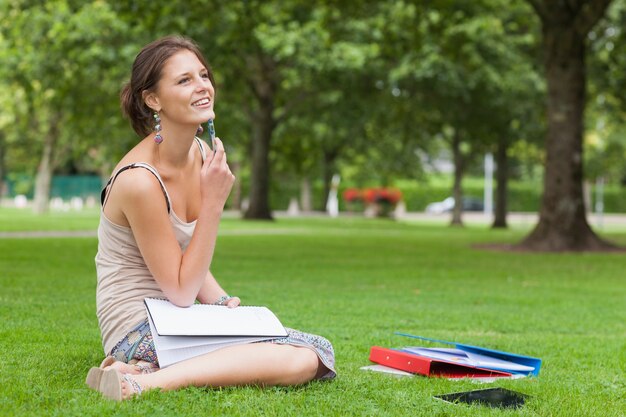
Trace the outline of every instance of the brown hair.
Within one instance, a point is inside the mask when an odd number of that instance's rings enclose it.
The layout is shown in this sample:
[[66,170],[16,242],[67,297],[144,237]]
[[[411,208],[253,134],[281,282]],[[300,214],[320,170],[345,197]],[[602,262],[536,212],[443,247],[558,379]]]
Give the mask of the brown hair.
[[124,85],[120,93],[121,106],[124,116],[130,120],[133,130],[142,137],[149,135],[153,129],[153,110],[146,105],[143,96],[143,91],[153,91],[161,77],[164,65],[169,58],[181,50],[188,50],[194,53],[203,65],[207,68],[210,81],[215,89],[215,81],[210,67],[195,42],[190,39],[180,36],[168,36],[152,42],[144,47],[134,59],[130,81]]

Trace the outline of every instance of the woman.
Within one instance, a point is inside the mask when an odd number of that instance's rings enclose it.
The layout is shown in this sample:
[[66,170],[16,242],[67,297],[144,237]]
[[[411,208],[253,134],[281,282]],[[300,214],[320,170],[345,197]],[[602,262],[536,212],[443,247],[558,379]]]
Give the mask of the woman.
[[121,92],[122,109],[131,122],[133,128],[143,139],[120,161],[102,194],[103,205],[98,233],[99,243],[96,261],[98,278],[97,293],[97,311],[104,349],[107,356],[99,368],[91,368],[86,383],[110,398],[121,400],[153,388],[170,390],[188,386],[277,385],[302,384],[316,378],[334,378],[334,350],[325,338],[288,329],[288,337],[267,342],[232,346],[159,369],[143,302],[145,297],[166,298],[178,306],[188,306],[195,302],[219,304],[234,308],[240,304],[239,298],[227,296],[210,271],[221,213],[234,181],[222,142],[216,137],[213,151],[195,135],[201,123],[214,119],[215,88],[210,68],[196,45],[190,40],[180,37],[166,37],[145,46],[135,59],[130,81]]

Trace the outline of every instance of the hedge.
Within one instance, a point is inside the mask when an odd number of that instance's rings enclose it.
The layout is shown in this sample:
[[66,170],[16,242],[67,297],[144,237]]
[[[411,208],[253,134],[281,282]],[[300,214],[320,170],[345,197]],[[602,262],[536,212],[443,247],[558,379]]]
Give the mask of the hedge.
[[[450,196],[452,192],[452,183],[450,179],[432,178],[424,181],[412,180],[400,180],[395,182],[393,187],[401,191],[408,211],[424,211],[428,203],[439,202]],[[539,210],[542,190],[542,184],[535,182],[511,180],[508,185],[508,212],[535,212]],[[288,206],[291,198],[299,198],[299,183],[284,181],[276,181],[271,188],[270,197],[272,209],[277,210],[285,210]],[[605,185],[604,192],[604,213],[626,213],[626,188],[617,184]],[[463,191],[465,196],[477,198],[482,200],[484,195],[484,186],[482,178],[468,178],[463,181]],[[314,209],[323,210],[322,203],[323,197],[321,180],[313,184]],[[349,188],[359,188],[352,184],[341,183],[339,188],[340,210],[346,210],[346,206],[341,197],[343,191]],[[595,188],[591,187],[592,210],[595,203]]]
[[[437,176],[433,176],[423,180],[399,180],[395,182],[393,187],[401,191],[408,211],[424,211],[428,204],[434,202],[440,202],[451,195],[452,183],[450,178]],[[512,212],[535,212],[539,210],[542,188],[542,184],[537,182],[511,180],[508,185],[508,210]],[[52,197],[59,196],[66,199],[73,195],[98,194],[101,186],[101,181],[100,177],[78,176],[65,177],[61,176],[54,176],[52,183]],[[273,181],[270,188],[270,202],[272,210],[286,210],[292,198],[300,199],[300,182],[289,178],[278,178]],[[604,213],[626,213],[626,188],[617,184],[606,184],[604,190]],[[25,191],[32,193],[33,178],[25,175],[20,176],[16,175],[8,177],[8,197],[12,197],[20,192],[26,192],[20,188],[29,185]],[[484,191],[483,178],[466,178],[463,182],[463,190],[465,196],[483,199]],[[314,210],[323,210],[323,185],[321,181],[315,181],[312,185]],[[346,206],[340,197],[346,188],[360,188],[353,184],[342,182],[339,189],[340,210],[346,210]],[[248,179],[239,177],[242,182],[242,195],[247,196]],[[591,189],[592,209],[595,208],[595,190],[592,185]],[[374,188],[380,184],[368,184]],[[232,206],[229,200],[227,206]]]

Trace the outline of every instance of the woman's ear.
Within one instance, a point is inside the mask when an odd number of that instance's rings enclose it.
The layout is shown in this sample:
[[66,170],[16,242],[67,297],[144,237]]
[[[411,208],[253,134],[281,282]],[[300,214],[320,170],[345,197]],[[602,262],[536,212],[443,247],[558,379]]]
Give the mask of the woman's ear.
[[156,112],[160,112],[161,108],[157,95],[153,92],[152,92],[145,90],[142,93],[142,97],[144,101],[145,104],[154,111]]

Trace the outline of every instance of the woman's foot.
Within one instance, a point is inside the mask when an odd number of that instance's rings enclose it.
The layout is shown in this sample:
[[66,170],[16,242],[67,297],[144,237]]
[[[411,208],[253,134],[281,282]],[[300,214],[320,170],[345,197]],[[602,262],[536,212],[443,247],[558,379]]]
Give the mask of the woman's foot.
[[140,395],[142,391],[141,386],[128,374],[123,374],[114,369],[101,370],[102,373],[100,383],[98,390],[106,397],[118,401],[126,400],[136,395]]
[[160,369],[153,364],[146,361],[139,361],[133,364],[128,364],[120,361],[116,361],[112,356],[109,356],[104,359],[99,368],[91,368],[86,379],[86,384],[91,388],[95,390],[99,389],[101,378],[103,374],[102,370],[114,370],[122,374],[129,374],[134,375],[151,373]]
[[[158,371],[160,368],[151,362],[140,360],[141,361],[137,361],[134,365],[136,372],[136,374],[148,374]],[[129,372],[129,373],[134,374],[133,372]]]

